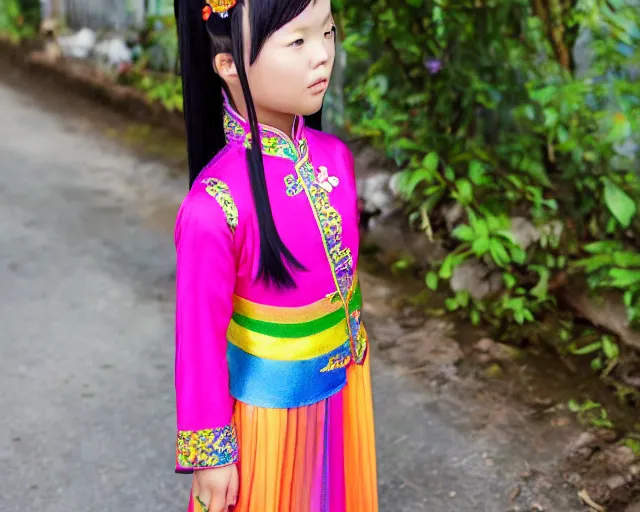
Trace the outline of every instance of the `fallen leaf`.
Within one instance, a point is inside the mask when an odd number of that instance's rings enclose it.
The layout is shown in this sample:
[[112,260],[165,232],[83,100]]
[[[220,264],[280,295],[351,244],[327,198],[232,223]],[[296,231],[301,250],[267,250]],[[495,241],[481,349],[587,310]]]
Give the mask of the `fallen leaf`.
[[586,489],[582,489],[578,494],[578,495],[582,500],[585,503],[594,510],[598,512],[606,512],[606,509],[602,506],[594,502],[589,495]]

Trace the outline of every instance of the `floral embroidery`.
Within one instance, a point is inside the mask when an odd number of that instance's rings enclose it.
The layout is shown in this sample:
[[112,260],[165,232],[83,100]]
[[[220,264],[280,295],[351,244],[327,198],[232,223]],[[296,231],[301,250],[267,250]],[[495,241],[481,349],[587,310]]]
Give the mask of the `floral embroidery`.
[[214,178],[207,178],[202,181],[206,186],[206,190],[211,196],[215,198],[223,210],[226,216],[228,225],[234,233],[238,223],[238,211],[235,203],[230,193],[228,186],[223,182]]
[[320,370],[322,373],[344,368],[348,366],[351,360],[351,354],[343,354],[341,355],[337,355],[330,358],[328,363],[325,367]]
[[[279,131],[271,128],[267,126],[259,125],[262,144],[262,152],[266,155],[286,158],[295,162],[299,159],[299,154],[291,139]],[[231,111],[231,108],[227,105],[224,116],[224,129],[227,142],[239,142],[248,150],[251,146],[252,137],[250,131],[246,131],[237,115]]]
[[356,310],[350,313],[349,324],[351,330],[351,334],[354,339],[356,338],[360,331],[361,325],[361,310]]
[[239,122],[227,112],[225,112],[224,119],[224,129],[227,141],[227,142],[236,141],[244,141],[245,137],[245,133],[244,130]]
[[366,333],[362,324],[361,311],[358,309],[351,312],[349,316],[350,339],[354,340],[354,359],[357,364],[361,364],[363,361],[367,344],[367,340]]
[[185,468],[200,468],[220,466],[238,462],[238,443],[235,429],[233,425],[228,425],[222,428],[193,431],[178,431],[176,453],[178,466]]
[[317,181],[318,185],[322,187],[325,191],[330,192],[339,185],[339,179],[334,176],[329,176],[327,168],[323,166],[318,167],[319,172],[318,174]]
[[297,162],[298,155],[294,145],[289,141],[276,134],[271,134],[269,130],[263,128],[262,132],[262,145],[263,153],[267,155],[284,157]]
[[284,181],[286,186],[286,192],[288,196],[292,197],[304,191],[300,178],[299,178],[291,174],[284,177]]
[[366,331],[362,325],[356,337],[355,348],[355,362],[358,364],[362,364],[365,358],[367,350],[368,343],[368,339]]
[[327,191],[320,186],[317,182],[313,165],[306,159],[298,169],[298,173],[308,192],[311,203],[316,212],[325,242],[338,287],[344,302],[348,295],[353,283],[353,263],[350,248],[342,248],[342,220],[340,215],[334,207],[330,204]]

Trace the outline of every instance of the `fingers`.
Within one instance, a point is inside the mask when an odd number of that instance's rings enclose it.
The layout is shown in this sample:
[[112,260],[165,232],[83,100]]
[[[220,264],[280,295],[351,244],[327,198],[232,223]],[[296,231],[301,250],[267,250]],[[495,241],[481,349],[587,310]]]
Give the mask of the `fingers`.
[[196,472],[194,476],[193,494],[195,503],[194,512],[228,512],[229,507],[235,504],[237,498],[238,484],[238,474],[235,465],[226,467],[207,469]]
[[203,508],[201,512],[227,512],[226,493],[226,487],[214,484],[202,492],[202,503],[200,503]]
[[209,508],[208,505],[210,501],[210,496],[202,496],[198,494],[194,494],[194,512],[209,512]]
[[199,495],[195,495],[194,502],[195,500],[195,512],[227,512],[228,508],[226,502],[225,495],[224,497],[221,493],[217,493],[213,495],[209,495],[208,500]]
[[230,480],[227,490],[226,501],[227,507],[233,507],[236,505],[237,501],[239,485],[239,477],[238,472],[236,469],[232,474]]
[[226,502],[226,498],[224,493],[216,492],[212,497],[211,504],[210,502],[209,512],[228,512],[228,508]]

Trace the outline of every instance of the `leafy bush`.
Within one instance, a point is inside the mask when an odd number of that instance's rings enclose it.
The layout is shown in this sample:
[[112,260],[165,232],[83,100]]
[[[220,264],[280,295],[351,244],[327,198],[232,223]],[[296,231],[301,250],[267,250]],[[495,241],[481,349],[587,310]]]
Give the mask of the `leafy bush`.
[[182,84],[180,76],[176,74],[177,66],[178,42],[174,16],[172,14],[164,16],[150,16],[147,20],[147,25],[142,34],[141,40],[142,44],[141,53],[134,65],[124,70],[118,77],[118,82],[133,86],[144,92],[149,100],[160,102],[168,111],[182,111]]
[[[370,138],[403,168],[401,190],[426,232],[445,232],[442,208],[457,202],[465,212],[462,223],[445,236],[453,251],[427,275],[427,285],[434,289],[468,258],[477,258],[501,273],[505,291],[487,301],[475,301],[464,291],[447,301],[449,309],[467,308],[474,320],[529,322],[554,300],[549,288],[571,273],[584,273],[592,289],[621,289],[631,322],[640,323],[640,222],[637,210],[640,188],[637,139],[640,127],[640,9],[634,0],[495,0],[343,0],[335,3],[348,57],[346,127],[353,135]],[[540,234],[535,243],[523,247],[510,228],[514,216],[529,218]],[[578,61],[574,48],[591,60],[586,66]]]
[[3,36],[15,42],[18,42],[26,38],[31,37],[36,34],[38,25],[39,13],[39,4],[31,2],[20,2],[17,0],[3,0],[0,4],[0,36]]

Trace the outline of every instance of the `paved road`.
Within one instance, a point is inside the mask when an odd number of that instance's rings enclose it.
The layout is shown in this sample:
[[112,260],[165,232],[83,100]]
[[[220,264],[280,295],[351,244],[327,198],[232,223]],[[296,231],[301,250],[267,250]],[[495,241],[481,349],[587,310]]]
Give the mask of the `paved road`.
[[[187,499],[189,479],[173,473],[174,416],[172,388],[173,256],[171,219],[186,184],[172,176],[165,165],[140,158],[118,142],[99,133],[97,114],[68,111],[63,117],[52,98],[46,100],[0,83],[0,330],[0,512],[47,511],[123,512],[132,510],[183,511]],[[378,359],[375,364],[382,512],[504,512],[509,510],[507,495],[518,481],[524,459],[513,442],[472,430],[463,406],[426,393],[415,382],[401,379]],[[559,491],[554,512],[575,510],[563,491]],[[490,468],[481,454],[490,453],[497,463]]]

